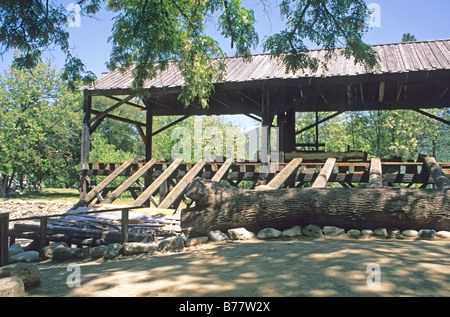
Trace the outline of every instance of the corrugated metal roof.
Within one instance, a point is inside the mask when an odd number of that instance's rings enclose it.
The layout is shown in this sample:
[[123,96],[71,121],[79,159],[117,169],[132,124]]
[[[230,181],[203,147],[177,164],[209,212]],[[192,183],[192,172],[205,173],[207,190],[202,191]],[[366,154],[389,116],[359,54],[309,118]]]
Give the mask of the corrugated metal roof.
[[[286,73],[285,69],[280,60],[268,54],[255,55],[250,62],[245,62],[241,57],[233,57],[225,59],[226,70],[225,82],[246,82],[258,80],[277,79],[288,79],[306,77],[320,77],[353,76],[365,73],[364,67],[360,64],[355,65],[353,59],[346,59],[340,52],[339,48],[336,55],[327,63],[328,71],[326,71],[320,66],[316,73],[309,70],[301,70],[294,74]],[[402,73],[414,71],[450,70],[450,39],[375,45],[373,47],[380,57],[380,69],[375,73]],[[96,80],[94,84],[87,89],[91,90],[124,89],[131,88],[132,80],[131,70],[122,74],[118,71],[113,71]],[[168,69],[159,73],[155,78],[146,81],[145,88],[167,88],[183,86],[184,82],[176,63],[169,63]],[[324,61],[325,50],[313,50],[308,54]]]

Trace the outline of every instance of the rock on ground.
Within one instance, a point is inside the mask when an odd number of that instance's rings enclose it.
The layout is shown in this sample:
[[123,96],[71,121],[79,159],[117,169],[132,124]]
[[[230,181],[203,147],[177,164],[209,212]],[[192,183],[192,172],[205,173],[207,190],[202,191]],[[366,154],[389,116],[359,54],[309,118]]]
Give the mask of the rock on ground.
[[7,277],[3,278],[0,278],[0,297],[24,297],[26,294],[24,285],[21,279],[16,277]]
[[303,232],[306,236],[313,237],[317,238],[322,236],[322,230],[319,226],[312,224],[308,224],[303,230]]
[[51,243],[51,244],[46,246],[40,250],[40,255],[42,259],[52,259],[53,257],[53,253],[56,249],[61,248],[68,247],[68,245],[64,242],[58,242],[56,243]]
[[105,251],[104,256],[105,259],[112,259],[118,257],[122,251],[123,247],[120,243],[114,243],[108,245]]
[[418,237],[419,234],[418,231],[414,230],[411,230],[407,229],[402,231],[402,235],[404,235],[406,237]]
[[185,242],[185,246],[188,247],[199,245],[205,243],[209,240],[207,236],[203,236],[199,237],[188,239]]
[[235,229],[230,229],[227,231],[228,235],[228,237],[232,240],[248,240],[254,238],[254,234],[246,229],[244,228],[233,228]]
[[8,256],[11,257],[17,254],[25,252],[24,251],[22,247],[19,243],[13,243],[8,249]]
[[39,261],[40,260],[39,253],[40,252],[34,251],[24,251],[26,252],[19,253],[9,257],[9,261],[10,263],[23,262],[27,263]]
[[227,235],[224,233],[218,230],[213,230],[215,231],[210,231],[207,235],[208,239],[215,242],[227,240],[229,239]]
[[258,232],[257,237],[257,238],[262,239],[269,239],[278,238],[282,237],[282,232],[273,228],[265,228]]
[[185,240],[183,237],[178,236],[174,236],[163,240],[159,242],[158,246],[158,250],[162,252],[168,252],[179,251],[183,249],[184,248]]
[[450,232],[448,231],[440,231],[436,233],[436,236],[440,238],[442,238],[449,239],[450,237]]
[[386,237],[388,236],[388,232],[386,228],[379,228],[375,230],[374,231],[374,235],[380,237]]
[[355,229],[352,229],[348,231],[347,234],[348,236],[353,237],[358,237],[362,234],[361,233],[359,230]]
[[125,255],[130,255],[144,253],[152,253],[156,251],[157,251],[157,247],[154,243],[150,243],[130,242],[128,243],[124,243],[123,246],[123,251]]
[[283,230],[283,236],[290,237],[294,237],[301,236],[302,234],[302,227],[297,225],[296,226]]
[[327,226],[323,227],[323,234],[327,236],[336,236],[341,235],[345,233],[345,231],[344,229],[333,226]]
[[419,236],[422,238],[430,238],[430,239],[435,237],[436,235],[436,231],[432,229],[421,229],[419,232]]
[[78,248],[60,247],[62,248],[58,248],[53,251],[53,260],[58,260],[62,261],[66,260],[79,259],[87,258],[89,255],[89,249],[87,248]]
[[10,264],[0,268],[0,278],[9,277],[16,277],[21,279],[26,289],[41,285],[41,276],[39,271],[33,264],[23,263],[13,263],[15,264]]

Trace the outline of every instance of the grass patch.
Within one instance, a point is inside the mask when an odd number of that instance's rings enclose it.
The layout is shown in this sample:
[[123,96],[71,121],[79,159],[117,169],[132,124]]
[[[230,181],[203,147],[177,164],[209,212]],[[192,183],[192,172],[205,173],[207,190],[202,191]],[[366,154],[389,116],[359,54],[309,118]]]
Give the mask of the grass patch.
[[[76,189],[54,188],[44,188],[40,191],[32,191],[26,190],[20,197],[6,198],[0,198],[0,201],[13,200],[36,201],[43,200],[47,201],[62,202],[66,203],[67,202],[76,203],[79,199],[79,191]],[[114,204],[129,204],[134,201],[130,194],[128,198],[125,192],[124,195],[126,197],[121,197],[114,202]]]

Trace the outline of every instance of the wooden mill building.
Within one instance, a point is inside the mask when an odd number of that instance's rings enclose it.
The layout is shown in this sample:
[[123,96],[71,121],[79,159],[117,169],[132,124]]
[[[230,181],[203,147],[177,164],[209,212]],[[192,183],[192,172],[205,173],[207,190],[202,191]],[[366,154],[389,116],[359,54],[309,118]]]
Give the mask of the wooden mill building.
[[[149,98],[142,100],[144,105],[134,102],[135,94],[131,88],[132,80],[131,72],[123,73],[113,71],[96,80],[92,86],[84,88],[84,113],[81,164],[81,199],[79,205],[86,205],[96,200],[100,203],[111,203],[125,191],[129,190],[135,198],[135,207],[150,203],[160,208],[176,208],[183,197],[183,193],[189,181],[198,176],[237,185],[242,181],[252,181],[254,186],[264,184],[274,187],[324,186],[328,181],[351,187],[356,183],[367,183],[369,187],[390,186],[397,183],[446,186],[450,172],[450,163],[436,163],[431,157],[418,162],[383,162],[377,159],[367,160],[365,153],[356,152],[344,153],[323,153],[317,136],[318,125],[347,111],[367,111],[405,109],[417,112],[446,124],[450,122],[429,113],[426,109],[450,107],[450,39],[416,42],[373,45],[380,57],[379,68],[367,74],[363,66],[345,58],[338,49],[335,56],[329,61],[326,70],[321,67],[315,72],[305,70],[289,75],[278,59],[264,54],[254,56],[249,63],[238,57],[227,58],[225,80],[216,83],[207,110],[195,103],[186,108],[177,100],[183,86],[183,79],[176,63],[170,63],[168,69],[159,73],[155,78],[146,82],[144,87],[150,94]],[[152,141],[159,133],[189,117],[202,115],[245,115],[260,122],[262,126],[271,126],[276,121],[279,131],[280,163],[268,172],[263,172],[261,163],[235,162],[231,160],[209,163],[203,160],[190,164],[179,160],[173,162],[161,162],[152,157]],[[90,137],[105,118],[112,119],[135,125],[141,136],[146,148],[146,158],[142,161],[130,159],[126,162],[89,162]],[[320,120],[317,114],[315,124],[297,131],[295,127],[295,112],[333,112],[333,114]],[[113,110],[125,105],[137,107],[146,112],[146,122],[141,122],[110,114]],[[306,144],[298,144],[295,137],[310,129],[316,129],[316,142],[309,145],[316,151],[307,153],[299,150]],[[103,112],[92,108],[92,98],[103,96],[118,102]],[[152,128],[154,116],[181,116],[178,120],[157,131]],[[128,176],[128,180],[118,188],[108,187],[112,180],[119,175]],[[326,51],[313,49],[309,54],[319,60],[324,60]],[[92,179],[96,175],[109,176],[98,185],[93,187]],[[159,194],[159,201],[154,197]]]

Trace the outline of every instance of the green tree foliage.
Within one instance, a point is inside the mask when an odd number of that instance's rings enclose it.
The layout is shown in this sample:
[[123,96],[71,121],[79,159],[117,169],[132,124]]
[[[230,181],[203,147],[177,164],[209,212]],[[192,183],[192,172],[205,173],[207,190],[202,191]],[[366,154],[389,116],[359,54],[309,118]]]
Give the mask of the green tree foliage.
[[[326,122],[319,126],[319,142],[326,144],[325,151],[345,151],[349,149],[368,152],[369,157],[376,157],[384,159],[400,158],[404,160],[417,160],[418,154],[433,156],[439,161],[444,162],[450,160],[450,147],[449,126],[410,110],[394,110],[392,111],[380,111],[348,112]],[[315,123],[315,113],[297,113],[296,120],[296,126],[298,130]],[[315,143],[315,129],[310,129],[296,138],[301,143]],[[449,112],[446,108],[441,110],[426,110],[431,114],[445,119],[449,117]],[[320,118],[326,117],[333,113],[321,113]]]
[[[221,79],[225,70],[223,59],[226,55],[216,40],[206,35],[205,28],[207,19],[218,16],[216,23],[219,32],[231,41],[231,46],[236,48],[236,55],[251,59],[251,49],[257,46],[260,40],[255,29],[254,11],[245,8],[240,0],[78,0],[82,14],[93,16],[104,6],[116,14],[114,26],[109,40],[113,45],[109,63],[110,68],[132,71],[134,77],[133,86],[138,92],[143,93],[145,79],[154,78],[159,70],[167,69],[170,61],[179,61],[178,65],[186,83],[179,99],[187,106],[194,101],[207,108],[209,96],[214,90],[213,82]],[[307,56],[306,39],[328,50],[330,58],[332,50],[338,46],[346,47],[342,52],[348,57],[353,56],[356,63],[362,63],[369,70],[377,64],[377,56],[374,50],[361,40],[367,29],[368,9],[365,0],[283,0],[279,5],[282,17],[286,20],[286,29],[265,39],[264,50],[282,58],[288,71],[294,71],[304,68],[317,68],[318,61]],[[60,48],[67,55],[63,76],[72,84],[82,77],[86,79],[92,78],[92,74],[86,71],[80,59],[72,55],[68,45],[67,14],[65,8],[52,2],[41,0],[19,1],[7,0],[0,3],[0,41],[1,53],[16,48],[23,53],[13,61],[18,68],[35,66],[45,48],[54,45]]]
[[[79,133],[81,124],[80,103],[80,95],[69,91],[60,79],[60,73],[48,63],[38,63],[33,70],[18,70],[12,67],[0,75],[0,173],[4,177],[3,185],[7,184],[6,178],[27,175],[30,180],[40,181],[52,178],[63,178],[69,181],[70,177],[77,168],[72,157],[79,155]],[[4,195],[8,187],[3,186]]]
[[402,42],[412,42],[417,41],[416,37],[410,33],[405,33],[402,38]]

